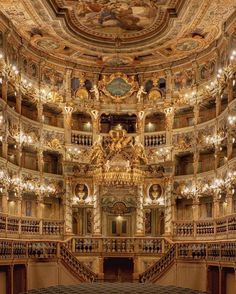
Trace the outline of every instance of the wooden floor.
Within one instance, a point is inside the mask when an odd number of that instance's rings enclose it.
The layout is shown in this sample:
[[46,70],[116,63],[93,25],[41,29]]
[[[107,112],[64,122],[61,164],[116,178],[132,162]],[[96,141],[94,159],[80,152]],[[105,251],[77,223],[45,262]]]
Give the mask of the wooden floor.
[[70,286],[57,286],[46,288],[31,290],[25,293],[34,294],[80,294],[78,293],[84,294],[88,294],[93,293],[97,294],[102,293],[116,294],[133,293],[138,294],[138,293],[173,294],[194,294],[207,293],[205,292],[201,292],[194,290],[185,288],[181,288],[173,286],[160,286],[155,284],[125,283],[82,283],[82,284]]

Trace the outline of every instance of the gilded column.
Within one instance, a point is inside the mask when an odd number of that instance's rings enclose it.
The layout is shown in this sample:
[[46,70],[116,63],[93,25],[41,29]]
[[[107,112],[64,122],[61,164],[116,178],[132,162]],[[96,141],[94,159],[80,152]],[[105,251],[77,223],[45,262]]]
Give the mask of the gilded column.
[[37,107],[37,118],[38,122],[43,122],[43,106],[42,102],[38,102]]
[[96,184],[94,184],[93,202],[94,210],[93,228],[93,234],[96,235],[101,235],[101,211],[99,195],[99,186]]
[[174,108],[172,107],[168,107],[164,109],[165,115],[166,132],[166,142],[167,146],[171,146],[172,144],[172,134],[174,119]]
[[229,187],[227,190],[226,201],[226,215],[230,215],[232,213],[233,207],[233,198],[232,187]]
[[5,78],[3,78],[2,83],[2,99],[5,101],[7,101],[7,96],[8,88],[7,79]]
[[136,235],[139,236],[144,236],[144,218],[143,201],[143,185],[139,185],[137,188],[137,201],[136,218]]
[[136,132],[139,136],[140,137],[140,141],[143,145],[145,144],[144,139],[144,130],[145,126],[144,128],[145,120],[145,115],[144,111],[140,111],[138,112],[137,121],[137,128]]
[[71,83],[72,69],[68,68],[69,69],[66,69],[65,77],[65,81],[66,97],[66,101],[68,101],[66,102],[71,101]]
[[192,210],[193,212],[193,220],[195,221],[199,219],[199,199],[197,195],[193,200]]
[[65,234],[72,234],[72,195],[71,184],[69,178],[65,179],[65,191],[66,189],[63,200],[64,204],[64,212],[65,230]]
[[218,195],[214,195],[213,204],[213,218],[215,218],[219,217],[219,204]]
[[170,178],[166,180],[165,187],[165,234],[166,236],[171,235],[172,225],[172,216],[174,216],[175,212],[175,203],[173,203],[172,198],[172,181]]
[[20,114],[21,114],[21,110],[22,96],[21,92],[18,90],[16,93],[16,111]]
[[6,188],[5,187],[2,193],[2,212],[3,214],[7,214],[8,212],[8,192]]
[[67,144],[71,144],[71,137],[72,133],[71,129],[72,123],[72,117],[73,107],[69,105],[68,105],[64,107],[63,118],[64,116],[64,121],[65,137],[65,143]]
[[99,117],[99,113],[98,110],[95,109],[91,111],[92,123],[93,140],[93,142],[97,141],[98,139],[98,138],[100,131]]
[[221,112],[221,98],[219,94],[217,94],[216,97],[216,117],[218,117]]

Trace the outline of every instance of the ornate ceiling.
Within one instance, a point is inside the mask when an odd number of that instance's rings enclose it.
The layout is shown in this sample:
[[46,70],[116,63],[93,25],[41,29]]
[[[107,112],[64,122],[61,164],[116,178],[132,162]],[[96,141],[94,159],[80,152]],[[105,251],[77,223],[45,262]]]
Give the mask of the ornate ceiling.
[[19,34],[33,46],[51,55],[83,65],[101,67],[112,67],[139,66],[146,67],[160,64],[191,56],[205,49],[221,35],[224,22],[235,12],[235,0],[110,0],[0,0],[0,10],[12,22]]

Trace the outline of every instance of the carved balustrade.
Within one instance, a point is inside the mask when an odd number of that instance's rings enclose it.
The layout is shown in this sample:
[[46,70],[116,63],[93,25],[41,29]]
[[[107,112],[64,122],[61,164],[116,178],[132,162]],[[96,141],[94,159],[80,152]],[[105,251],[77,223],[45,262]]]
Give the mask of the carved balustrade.
[[193,238],[198,237],[215,237],[221,235],[229,235],[235,233],[236,233],[236,215],[229,215],[231,216],[227,216],[213,220],[209,220],[189,221],[174,221],[173,224],[173,236],[176,237],[180,238],[191,237]]
[[211,261],[226,262],[231,262],[234,264],[236,261],[236,241],[216,241],[214,242],[177,242],[171,245],[168,251],[156,262],[140,275],[140,281],[144,283],[145,282],[154,282],[173,264],[175,260],[180,260],[185,259],[197,262],[198,261],[206,260],[210,263]]
[[185,259],[185,258],[197,260],[200,259],[200,260],[219,261],[231,261],[235,262],[236,260],[236,242],[234,241],[217,241],[213,242],[195,242],[197,243],[192,242],[176,243],[177,248],[177,252],[176,257],[180,259]]
[[60,256],[63,263],[65,267],[66,267],[75,275],[82,281],[87,282],[93,282],[97,279],[97,275],[93,272],[76,258],[63,244],[61,244],[60,249]]
[[144,139],[144,143],[145,147],[153,147],[163,145],[167,144],[166,143],[166,133],[155,133],[151,134],[145,134]]
[[147,282],[153,282],[157,279],[158,279],[160,275],[164,273],[174,261],[175,260],[176,252],[176,246],[174,245],[172,245],[169,249],[166,254],[150,267],[143,273],[140,276],[140,282],[144,283]]
[[138,253],[143,254],[162,254],[168,251],[171,245],[169,241],[163,238],[154,238],[148,237],[144,238],[126,237],[106,237],[102,238],[90,237],[92,238],[86,237],[74,237],[66,243],[67,248],[76,254],[80,254],[87,253],[85,254],[96,253],[111,254],[116,253],[123,254],[121,253],[128,254]]
[[81,132],[77,132],[73,131],[71,137],[71,143],[74,144],[85,146],[92,146],[93,141],[92,138],[92,134],[90,133]]
[[60,220],[49,220],[29,218],[19,217],[15,217],[2,214],[1,216],[0,214],[0,234],[14,234],[37,235],[58,236],[62,236],[64,233],[64,221]]

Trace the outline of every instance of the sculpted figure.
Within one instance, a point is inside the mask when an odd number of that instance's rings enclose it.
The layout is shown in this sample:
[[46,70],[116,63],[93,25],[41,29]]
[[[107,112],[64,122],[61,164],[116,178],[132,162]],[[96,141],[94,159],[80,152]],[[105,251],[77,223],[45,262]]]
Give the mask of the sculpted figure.
[[99,101],[99,97],[100,97],[99,91],[96,85],[94,85],[92,89],[89,91],[95,94],[94,95],[96,99],[96,101]]
[[93,144],[90,155],[90,162],[93,163],[100,165],[102,165],[104,162],[105,157],[103,148],[102,146],[101,137],[99,136],[98,140]]
[[148,93],[144,91],[144,86],[141,86],[139,89],[138,93],[137,91],[137,98],[138,102],[140,102],[142,97],[142,94],[146,94]]
[[144,161],[142,162],[147,163],[147,159],[143,145],[141,144],[138,137],[136,137],[134,146],[133,147],[133,162],[137,164],[138,163],[140,163],[140,161]]

